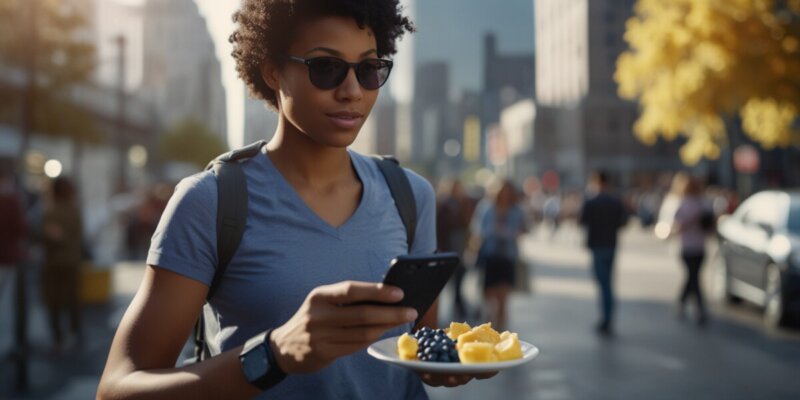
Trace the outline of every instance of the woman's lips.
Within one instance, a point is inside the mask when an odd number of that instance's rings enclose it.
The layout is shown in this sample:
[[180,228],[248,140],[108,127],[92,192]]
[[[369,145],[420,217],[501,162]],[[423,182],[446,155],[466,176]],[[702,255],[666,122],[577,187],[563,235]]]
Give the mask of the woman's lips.
[[334,125],[340,128],[345,129],[353,129],[358,127],[364,118],[361,114],[348,112],[341,112],[339,113],[331,113],[326,115],[331,121]]

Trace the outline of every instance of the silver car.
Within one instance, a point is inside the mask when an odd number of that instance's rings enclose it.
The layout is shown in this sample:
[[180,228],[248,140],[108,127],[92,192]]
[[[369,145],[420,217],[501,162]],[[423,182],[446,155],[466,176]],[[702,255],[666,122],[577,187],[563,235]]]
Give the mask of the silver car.
[[718,294],[730,302],[747,301],[763,307],[766,324],[773,327],[791,325],[800,319],[800,192],[766,191],[754,194],[741,204],[734,214],[719,221],[717,229],[720,243],[717,274]]

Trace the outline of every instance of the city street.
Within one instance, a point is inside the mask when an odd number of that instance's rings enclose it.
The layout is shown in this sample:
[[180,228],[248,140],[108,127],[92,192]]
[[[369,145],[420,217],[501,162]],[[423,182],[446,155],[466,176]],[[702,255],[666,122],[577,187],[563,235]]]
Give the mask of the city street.
[[[598,338],[592,330],[598,311],[593,282],[590,278],[589,253],[582,247],[580,234],[574,227],[564,226],[551,241],[548,233],[541,231],[527,238],[523,246],[531,264],[532,295],[515,295],[510,306],[510,329],[519,333],[520,338],[539,346],[541,354],[529,364],[501,373],[489,381],[476,381],[457,389],[436,389],[429,391],[433,399],[615,399],[796,399],[800,394],[800,383],[796,378],[800,362],[800,335],[796,332],[766,332],[761,325],[759,310],[745,306],[728,309],[712,303],[712,319],[705,328],[698,328],[690,320],[679,322],[675,316],[674,302],[683,278],[677,255],[674,250],[638,227],[631,227],[624,233],[618,258],[615,281],[618,297],[616,336],[611,339]],[[710,268],[706,268],[704,285],[711,287]]]
[[[675,318],[673,305],[682,277],[682,270],[673,249],[647,232],[633,226],[624,233],[617,265],[618,313],[617,335],[611,339],[599,339],[592,330],[597,312],[594,287],[588,271],[589,256],[582,246],[580,233],[574,226],[564,225],[551,240],[548,229],[544,228],[526,237],[523,247],[531,266],[530,275],[533,291],[530,295],[515,295],[511,302],[510,329],[540,348],[541,354],[529,364],[504,372],[489,380],[472,382],[462,388],[429,390],[432,399],[641,399],[795,399],[800,392],[796,372],[800,366],[800,332],[767,332],[762,328],[758,309],[745,306],[728,309],[712,303],[713,317],[706,328],[698,328],[690,320],[681,323]],[[10,329],[0,329],[0,399],[84,399],[93,398],[113,331],[140,280],[142,268],[140,263],[121,263],[116,266],[114,277],[115,297],[108,305],[88,307],[85,315],[88,337],[86,348],[78,354],[57,356],[49,353],[49,342],[43,311],[37,303],[31,307],[30,340],[34,349],[30,363],[32,389],[28,396],[12,396],[13,364],[9,356],[13,341]],[[5,290],[0,298],[0,326],[7,327],[13,325],[11,295]],[[477,303],[475,275],[465,280],[465,288],[473,303]],[[442,320],[447,320],[448,300],[444,296]],[[707,267],[705,285],[710,286],[709,272]]]

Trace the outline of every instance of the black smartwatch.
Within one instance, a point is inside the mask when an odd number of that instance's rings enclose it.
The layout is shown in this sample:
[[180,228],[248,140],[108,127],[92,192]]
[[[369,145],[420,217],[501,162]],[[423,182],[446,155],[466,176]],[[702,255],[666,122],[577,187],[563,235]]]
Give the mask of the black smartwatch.
[[276,362],[269,344],[269,338],[272,331],[271,329],[249,339],[245,344],[239,356],[243,372],[247,380],[255,386],[263,390],[267,390],[282,381],[287,375],[282,371]]

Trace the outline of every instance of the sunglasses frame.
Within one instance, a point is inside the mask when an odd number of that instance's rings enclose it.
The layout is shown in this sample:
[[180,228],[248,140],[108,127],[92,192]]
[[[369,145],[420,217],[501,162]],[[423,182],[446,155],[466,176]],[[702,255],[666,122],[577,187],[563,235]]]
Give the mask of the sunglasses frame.
[[[348,70],[353,69],[360,86],[365,90],[377,90],[387,82],[393,66],[393,62],[389,60],[377,58],[372,58],[363,60],[356,63],[350,63],[338,57],[332,56],[325,56],[315,57],[307,59],[294,56],[287,56],[288,60],[298,63],[305,64],[309,72],[309,79],[314,86],[322,90],[329,90],[338,87],[346,78],[347,73],[338,83],[331,87],[321,87],[314,83],[312,78],[311,65],[315,60],[324,59],[331,59],[339,61],[347,66]],[[358,72],[360,66],[362,66],[364,62],[377,61],[386,66],[387,69],[386,78],[377,88],[368,88],[362,82]]]

